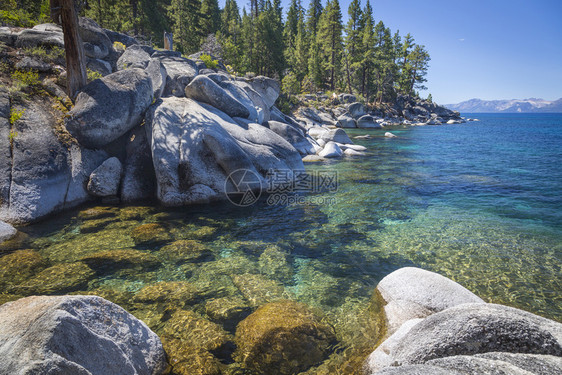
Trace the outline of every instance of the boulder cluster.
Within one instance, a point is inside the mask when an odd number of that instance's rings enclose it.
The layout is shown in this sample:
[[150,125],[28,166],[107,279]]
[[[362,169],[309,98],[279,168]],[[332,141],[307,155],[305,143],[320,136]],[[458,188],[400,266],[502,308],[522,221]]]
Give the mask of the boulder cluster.
[[387,322],[387,337],[369,356],[364,365],[365,373],[371,375],[456,374],[557,374],[562,372],[562,324],[515,308],[487,303],[457,283],[438,274],[417,268],[406,267],[389,274],[379,282],[373,298],[378,305],[382,302]]
[[473,119],[463,119],[458,112],[453,111],[429,101],[409,96],[400,95],[392,105],[384,104],[373,107],[368,107],[358,101],[356,95],[342,94],[330,98],[320,91],[315,95],[305,95],[301,98],[302,106],[297,113],[297,119],[312,124],[328,124],[343,128],[380,129],[386,126],[399,125],[427,125],[460,124]]
[[[103,29],[91,20],[83,18],[79,22],[89,69],[101,75],[79,91],[74,104],[63,107],[60,103],[70,103],[64,92],[65,78],[64,58],[47,61],[29,52],[36,48],[50,51],[64,48],[62,29],[55,24],[45,24],[29,29],[0,28],[0,40],[15,51],[15,55],[7,58],[18,71],[40,71],[45,78],[41,84],[45,91],[15,100],[7,88],[0,88],[0,219],[14,223],[32,222],[52,213],[68,209],[91,199],[102,199],[105,203],[126,202],[157,198],[163,205],[176,206],[226,199],[225,191],[237,190],[228,176],[239,170],[249,171],[260,180],[256,185],[267,186],[268,180],[276,171],[304,170],[303,157],[312,156],[317,159],[362,154],[364,147],[355,145],[343,131],[333,131],[325,123],[312,125],[282,113],[275,105],[281,89],[278,81],[262,76],[245,78],[230,75],[220,60],[211,69],[200,59],[201,53],[185,57],[178,52],[153,49],[126,35]],[[11,116],[12,112],[21,115],[15,120]]]

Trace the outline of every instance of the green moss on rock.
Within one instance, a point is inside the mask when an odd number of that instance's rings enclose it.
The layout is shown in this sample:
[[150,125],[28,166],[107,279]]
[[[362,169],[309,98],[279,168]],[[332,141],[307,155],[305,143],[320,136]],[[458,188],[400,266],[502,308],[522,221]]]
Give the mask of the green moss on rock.
[[332,327],[322,321],[323,320],[304,304],[286,300],[267,304],[258,309],[239,324],[236,331],[235,341],[237,345],[236,358],[248,369],[257,373],[286,374],[295,374],[306,370],[312,366],[318,364],[327,358],[335,341],[335,335]]

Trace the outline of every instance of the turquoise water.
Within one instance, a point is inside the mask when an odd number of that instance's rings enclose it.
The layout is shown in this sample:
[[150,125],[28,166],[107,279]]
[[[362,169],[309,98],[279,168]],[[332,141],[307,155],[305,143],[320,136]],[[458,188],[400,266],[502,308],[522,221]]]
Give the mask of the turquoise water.
[[[252,207],[240,208],[225,203],[168,210],[156,206],[109,208],[71,212],[21,230],[29,235],[8,250],[31,249],[46,262],[39,268],[86,263],[96,271],[94,276],[78,274],[76,283],[62,287],[55,285],[42,293],[96,293],[114,301],[148,323],[158,334],[166,336],[173,327],[170,308],[196,312],[201,319],[215,322],[230,336],[244,314],[221,320],[210,308],[212,301],[237,301],[239,310],[249,312],[269,301],[281,298],[296,299],[322,311],[336,330],[340,349],[326,364],[310,373],[338,373],[350,352],[372,349],[373,333],[365,328],[371,296],[379,279],[403,266],[417,266],[447,275],[490,302],[509,304],[562,322],[562,115],[509,115],[475,114],[482,121],[456,125],[387,128],[383,131],[352,130],[350,137],[370,133],[374,138],[355,141],[368,148],[367,156],[306,165],[309,172],[338,171],[338,191],[300,195],[297,204],[269,205],[265,197]],[[179,282],[192,286],[197,297],[181,308],[171,297],[140,299],[140,291],[161,282]],[[46,285],[53,280],[32,270],[20,278],[13,278],[2,297],[6,300],[38,292],[34,284]],[[112,250],[131,249],[139,252],[126,261],[107,259],[97,263],[90,258]],[[158,241],[141,241],[135,233],[142,224],[153,224],[151,237],[158,237]],[[227,355],[212,354],[234,374],[239,365]],[[198,248],[197,257],[190,251],[171,251],[168,245],[187,240],[189,249]],[[384,138],[384,131],[392,131],[398,138]],[[190,368],[183,373],[204,373]]]

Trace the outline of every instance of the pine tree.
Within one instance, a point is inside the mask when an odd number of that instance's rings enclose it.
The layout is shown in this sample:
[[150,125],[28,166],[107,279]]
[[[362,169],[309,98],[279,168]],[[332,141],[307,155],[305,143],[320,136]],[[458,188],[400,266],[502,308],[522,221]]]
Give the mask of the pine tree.
[[424,77],[426,76],[430,58],[429,54],[423,45],[415,45],[413,51],[409,54],[408,58],[409,62],[408,72],[409,76],[408,86],[407,87],[408,89],[407,94],[413,94],[415,88],[422,90],[427,88],[422,84],[428,80]]
[[201,3],[197,0],[172,0],[169,12],[172,14],[173,25],[172,29],[173,33],[174,41],[177,50],[185,54],[193,53],[198,51],[200,45],[201,39],[199,23],[199,14]]
[[400,75],[398,81],[398,87],[401,92],[406,94],[410,93],[409,85],[410,81],[410,72],[411,66],[409,63],[409,57],[415,44],[413,38],[409,32],[404,38],[401,48],[400,53],[399,61],[398,65],[400,70]]
[[349,18],[345,30],[346,37],[345,40],[345,47],[344,51],[345,55],[345,66],[348,83],[348,91],[352,92],[352,86],[356,86],[361,77],[356,74],[360,71],[361,63],[361,50],[362,45],[361,41],[362,23],[362,13],[359,0],[352,0],[349,6],[348,11]]
[[327,3],[318,23],[318,41],[319,47],[327,82],[331,90],[334,90],[336,86],[336,78],[339,74],[341,67],[341,60],[343,48],[342,35],[342,15],[338,0],[332,0]]
[[318,23],[321,15],[323,11],[323,7],[321,1],[322,0],[311,0],[307,14],[307,22],[306,24],[307,28],[307,32],[311,37],[315,36],[318,28]]
[[370,92],[372,91],[373,81],[373,76],[375,65],[375,48],[374,27],[373,12],[369,0],[368,0],[363,11],[362,20],[362,33],[361,37],[362,47],[361,65],[362,69],[361,84],[361,92],[368,102]]
[[203,38],[206,38],[209,34],[213,34],[217,32],[220,28],[221,20],[219,5],[217,0],[202,0],[201,5],[200,11],[201,17],[201,33]]
[[297,27],[297,33],[295,43],[295,48],[293,58],[290,64],[297,77],[297,79],[302,80],[307,74],[308,70],[309,48],[308,38],[306,32],[304,20],[304,12],[301,7],[299,14],[299,19]]

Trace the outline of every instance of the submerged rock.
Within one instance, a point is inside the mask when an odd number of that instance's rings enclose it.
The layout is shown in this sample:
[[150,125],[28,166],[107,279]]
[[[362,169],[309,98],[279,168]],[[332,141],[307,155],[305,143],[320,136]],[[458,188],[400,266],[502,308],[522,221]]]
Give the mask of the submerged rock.
[[168,361],[172,367],[172,373],[176,375],[220,375],[224,374],[223,370],[225,366],[221,364],[217,358],[208,351],[192,345],[188,342],[173,338],[163,337],[162,342],[167,355]]
[[179,240],[162,247],[157,253],[159,257],[165,261],[178,263],[185,262],[197,262],[212,259],[213,255],[209,248],[204,244],[195,240]]
[[171,304],[175,307],[182,307],[195,301],[199,296],[198,289],[190,283],[181,281],[167,282],[162,281],[142,288],[134,297],[134,301],[144,303],[166,303]]
[[242,298],[237,296],[230,296],[228,297],[216,298],[208,300],[205,304],[205,312],[212,320],[220,322],[228,328],[234,328],[236,324],[249,315],[252,310],[251,306]]
[[166,228],[160,224],[154,223],[150,223],[141,225],[133,229],[131,236],[136,245],[144,245],[159,244],[167,242],[173,239],[170,234]]
[[20,250],[9,254],[5,255],[0,258],[0,288],[3,289],[5,285],[11,284],[16,285],[25,281],[47,267],[47,262],[38,252],[31,250]]
[[233,275],[232,279],[235,285],[249,302],[254,306],[259,306],[266,303],[282,299],[287,298],[284,286],[280,283],[258,274],[247,273],[242,275]]
[[304,371],[310,367],[319,363],[328,356],[331,346],[335,341],[335,335],[332,328],[325,323],[307,307],[303,304],[291,301],[281,301],[264,305],[249,316],[238,325],[235,338],[237,346],[236,356],[243,365],[251,371],[259,373],[292,374]]
[[162,374],[166,368],[165,354],[159,339],[146,325],[118,306],[99,297],[91,296],[33,296],[0,306],[0,374],[16,374],[23,373],[44,374],[48,373],[59,374]]
[[94,271],[84,263],[77,262],[75,263],[61,263],[45,269],[40,272],[30,279],[23,283],[12,287],[11,290],[18,294],[30,295],[33,294],[62,294],[82,289],[86,287],[89,280],[91,280],[95,275]]
[[104,272],[121,268],[152,268],[159,264],[158,259],[153,255],[149,253],[132,249],[119,249],[115,250],[110,250],[102,251],[86,256],[80,260],[85,263],[93,269],[99,272]]
[[183,343],[188,343],[192,346],[201,349],[211,351],[219,350],[230,343],[233,337],[225,331],[222,327],[198,315],[192,311],[186,310],[177,310],[167,322],[163,330],[164,335],[179,340]]

